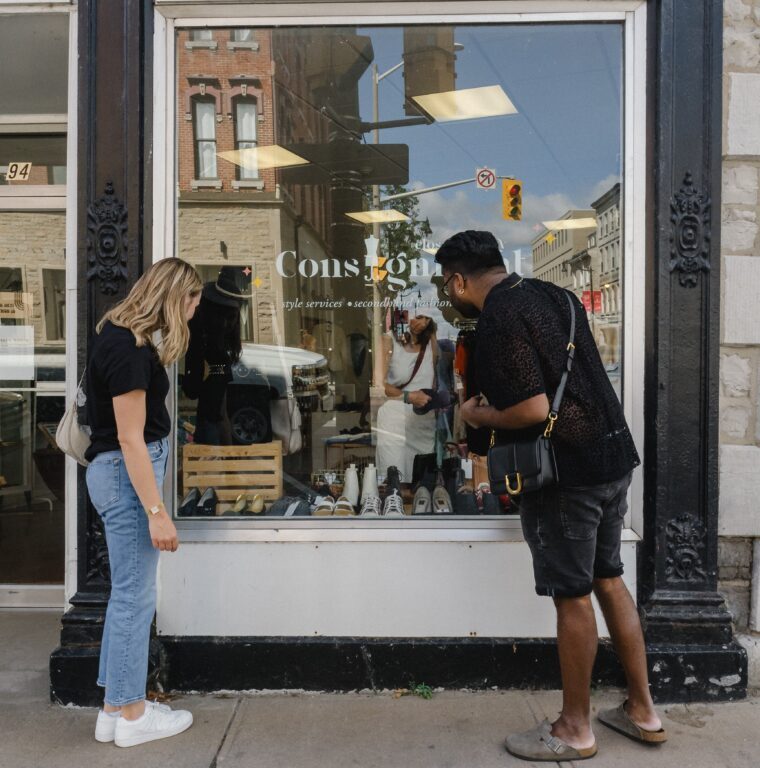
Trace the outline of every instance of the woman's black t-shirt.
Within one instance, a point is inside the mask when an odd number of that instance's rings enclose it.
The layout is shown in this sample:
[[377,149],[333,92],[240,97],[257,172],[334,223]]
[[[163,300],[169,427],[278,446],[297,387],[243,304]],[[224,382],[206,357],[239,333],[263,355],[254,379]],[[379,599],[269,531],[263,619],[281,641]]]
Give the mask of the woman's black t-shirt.
[[87,421],[91,429],[91,444],[84,457],[90,462],[98,453],[120,449],[113,407],[113,398],[134,390],[144,390],[146,394],[146,420],[144,434],[146,443],[161,439],[169,434],[171,423],[165,400],[169,390],[168,376],[154,348],[149,345],[138,347],[134,336],[130,330],[107,322],[95,338],[90,354],[86,377]]

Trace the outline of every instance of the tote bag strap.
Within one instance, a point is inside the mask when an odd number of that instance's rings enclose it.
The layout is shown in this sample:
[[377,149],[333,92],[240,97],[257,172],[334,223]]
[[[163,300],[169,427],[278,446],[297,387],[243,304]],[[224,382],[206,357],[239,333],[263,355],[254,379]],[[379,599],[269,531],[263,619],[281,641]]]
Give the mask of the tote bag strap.
[[415,361],[414,367],[410,377],[403,385],[399,385],[398,389],[404,390],[411,382],[415,377],[419,370],[423,362],[427,347],[428,342],[426,341],[421,347],[419,352]]

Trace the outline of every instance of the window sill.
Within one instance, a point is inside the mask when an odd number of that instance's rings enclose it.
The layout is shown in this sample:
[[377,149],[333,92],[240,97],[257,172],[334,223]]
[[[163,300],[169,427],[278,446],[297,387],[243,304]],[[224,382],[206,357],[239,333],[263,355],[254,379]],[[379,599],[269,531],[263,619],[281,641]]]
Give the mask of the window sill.
[[219,44],[215,41],[201,40],[197,40],[193,41],[185,41],[185,48],[189,50],[196,49],[202,49],[217,50]]
[[[229,519],[192,521],[185,518],[174,518],[181,542],[195,543],[236,542],[468,542],[488,543],[495,542],[519,543],[525,541],[518,516],[505,516],[501,518],[473,520],[465,518],[452,518],[448,520],[364,520],[359,523],[347,519],[291,520],[269,518],[265,520],[239,520]],[[624,528],[621,537],[622,542],[641,540],[632,528]]]
[[228,50],[236,50],[241,49],[245,50],[254,51],[254,52],[259,50],[259,43],[255,41],[228,41],[226,45]]
[[219,179],[193,179],[191,182],[192,189],[195,190],[208,188],[213,189],[222,190],[222,181]]
[[233,180],[232,184],[233,190],[249,189],[264,190],[264,181],[260,179],[252,180]]

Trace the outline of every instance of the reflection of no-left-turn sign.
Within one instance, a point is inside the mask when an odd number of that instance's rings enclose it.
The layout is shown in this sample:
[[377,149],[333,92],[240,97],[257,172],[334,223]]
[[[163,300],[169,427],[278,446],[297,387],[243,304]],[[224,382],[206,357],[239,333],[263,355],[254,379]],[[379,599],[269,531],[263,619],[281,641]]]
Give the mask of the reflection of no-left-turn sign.
[[480,168],[476,170],[476,184],[479,189],[488,190],[495,188],[496,180],[496,175],[495,170],[488,168]]

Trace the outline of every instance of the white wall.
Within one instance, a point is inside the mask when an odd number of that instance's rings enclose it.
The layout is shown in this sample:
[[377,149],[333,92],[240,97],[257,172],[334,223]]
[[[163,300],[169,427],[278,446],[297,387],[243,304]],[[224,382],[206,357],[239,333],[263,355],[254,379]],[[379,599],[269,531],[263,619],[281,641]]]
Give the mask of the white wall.
[[[522,541],[466,542],[323,542],[239,542],[183,543],[177,553],[161,555],[157,620],[159,634],[178,636],[316,636],[387,637],[556,637],[554,605],[549,598],[535,596],[530,550]],[[628,587],[635,596],[635,541],[623,541],[623,556]],[[607,631],[600,621],[600,634]]]

